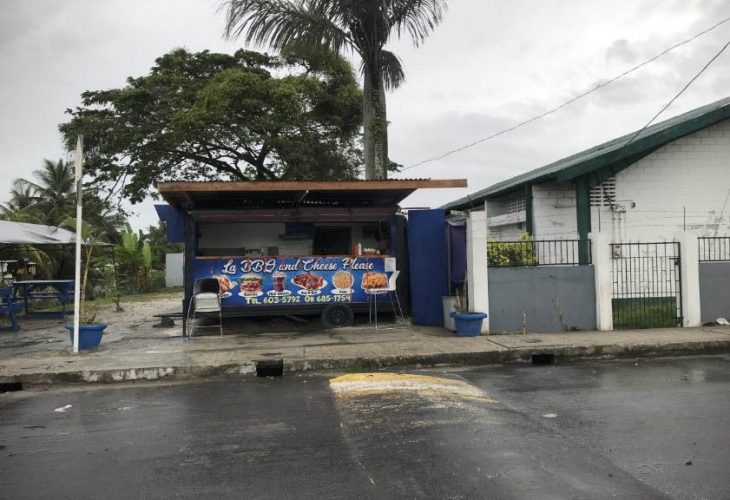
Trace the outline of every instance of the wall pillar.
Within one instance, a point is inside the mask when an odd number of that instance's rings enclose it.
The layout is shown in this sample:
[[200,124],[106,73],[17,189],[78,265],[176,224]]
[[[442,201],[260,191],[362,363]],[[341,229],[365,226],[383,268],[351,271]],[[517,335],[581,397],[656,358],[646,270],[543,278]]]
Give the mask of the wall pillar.
[[596,312],[596,330],[605,331],[613,330],[612,289],[613,285],[612,274],[612,263],[610,247],[611,237],[606,233],[599,232],[591,234],[592,263],[594,267],[595,278]]
[[193,291],[193,286],[192,271],[193,261],[197,252],[197,225],[190,214],[186,212],[184,226],[184,243],[183,266],[183,272],[184,294],[182,307],[183,313],[183,335],[185,335],[186,329],[186,319]]
[[[468,301],[470,310],[489,314],[487,247],[487,214],[485,209],[484,211],[470,211],[467,223],[467,267]],[[482,332],[489,333],[489,316],[482,323]]]
[[698,237],[696,233],[688,232],[683,232],[675,234],[675,241],[680,242],[680,269],[681,285],[682,327],[696,327],[701,326],[701,309],[699,275],[699,262]]

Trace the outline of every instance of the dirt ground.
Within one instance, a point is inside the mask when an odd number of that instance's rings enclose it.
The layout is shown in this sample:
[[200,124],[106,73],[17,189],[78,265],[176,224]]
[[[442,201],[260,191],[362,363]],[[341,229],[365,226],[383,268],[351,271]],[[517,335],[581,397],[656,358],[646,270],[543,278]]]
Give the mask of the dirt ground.
[[[159,329],[160,319],[154,315],[182,311],[183,292],[176,290],[168,293],[157,293],[153,295],[121,297],[121,310],[117,310],[116,302],[106,303],[97,307],[96,321],[109,324],[108,334],[121,339],[133,336],[159,336],[166,337],[182,335],[182,320],[175,318],[173,327]],[[290,332],[296,335],[323,330],[319,316],[285,317],[255,317],[232,317],[224,318],[223,325],[226,334],[258,335],[270,333],[275,334]],[[64,318],[56,317],[37,317],[27,318],[20,316],[21,331],[32,332],[43,342],[64,333],[63,325],[74,321],[72,312]],[[355,327],[368,327],[368,314],[358,314],[355,318]],[[217,335],[219,330],[212,328],[196,329],[195,335]],[[386,313],[380,318],[384,322],[393,321],[393,317]],[[203,320],[202,324],[213,322]]]
[[159,322],[159,318],[154,318],[155,314],[178,312],[182,310],[183,293],[181,291],[154,297],[144,300],[126,299],[123,297],[120,304],[123,311],[117,311],[115,303],[110,304],[106,304],[98,309],[97,320],[103,322],[110,324],[123,323],[130,323],[139,324],[147,322]]

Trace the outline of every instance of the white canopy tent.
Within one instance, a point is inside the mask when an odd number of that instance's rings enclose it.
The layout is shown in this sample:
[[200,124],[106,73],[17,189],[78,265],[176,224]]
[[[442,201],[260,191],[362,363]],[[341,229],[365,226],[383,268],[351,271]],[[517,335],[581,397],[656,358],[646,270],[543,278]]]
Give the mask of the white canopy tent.
[[29,245],[48,244],[72,244],[76,242],[75,233],[58,227],[35,224],[6,221],[0,220],[0,245],[16,245],[25,244]]

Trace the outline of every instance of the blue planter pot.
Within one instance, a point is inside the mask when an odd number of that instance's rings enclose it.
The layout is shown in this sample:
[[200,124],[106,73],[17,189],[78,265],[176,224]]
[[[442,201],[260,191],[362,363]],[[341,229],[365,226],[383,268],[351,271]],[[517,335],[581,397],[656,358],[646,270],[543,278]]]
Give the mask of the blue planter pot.
[[[109,325],[100,323],[98,324],[83,324],[79,325],[79,350],[88,350],[99,346],[102,338],[104,329]],[[67,324],[63,326],[68,330],[71,343],[73,346],[73,331],[74,329],[73,324]]]
[[462,313],[454,311],[449,314],[454,320],[457,336],[464,337],[472,337],[480,335],[483,320],[487,317],[487,313]]

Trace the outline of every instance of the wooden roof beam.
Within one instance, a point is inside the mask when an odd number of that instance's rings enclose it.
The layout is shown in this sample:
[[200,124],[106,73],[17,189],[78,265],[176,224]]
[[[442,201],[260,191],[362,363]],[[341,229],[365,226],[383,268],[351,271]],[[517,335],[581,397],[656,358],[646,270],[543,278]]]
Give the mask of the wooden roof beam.
[[391,180],[336,181],[276,181],[254,182],[166,182],[158,184],[158,191],[162,193],[185,192],[246,192],[269,191],[321,191],[394,190],[440,188],[452,188],[467,187],[467,179],[403,180],[395,179]]

